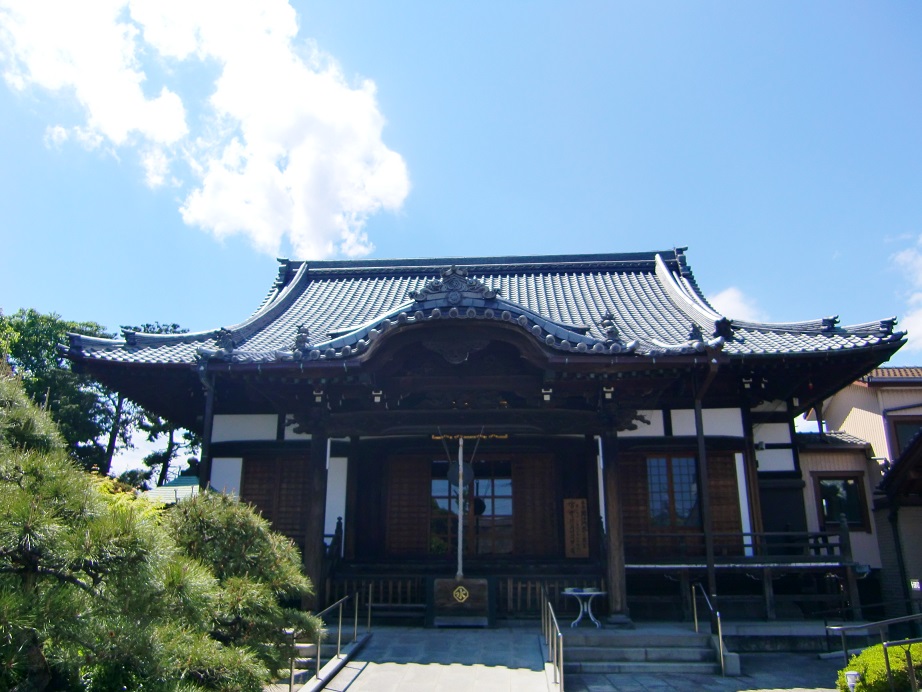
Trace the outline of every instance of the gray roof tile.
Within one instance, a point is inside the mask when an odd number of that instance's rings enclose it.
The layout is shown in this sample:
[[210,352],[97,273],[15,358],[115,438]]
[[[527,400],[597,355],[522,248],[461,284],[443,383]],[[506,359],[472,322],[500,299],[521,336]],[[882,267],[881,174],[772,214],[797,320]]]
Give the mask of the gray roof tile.
[[[231,351],[221,342],[222,330],[178,335],[127,334],[127,340],[104,340],[71,335],[70,354],[77,359],[146,363],[191,363],[203,356],[241,362],[267,362],[297,358],[347,358],[361,352],[382,329],[423,320],[444,319],[506,320],[518,323],[548,348],[605,354],[632,353],[638,357],[699,352],[709,345],[732,357],[820,352],[867,348],[877,343],[902,341],[904,333],[893,331],[893,319],[851,327],[837,327],[834,318],[787,324],[764,324],[727,320],[705,301],[685,261],[683,248],[668,252],[546,257],[455,258],[422,260],[372,260],[305,263],[281,260],[279,275],[257,311],[247,320],[224,330],[234,345]],[[468,271],[459,298],[437,290],[420,301],[410,297],[411,292],[421,292],[452,264]],[[308,347],[295,354],[295,338],[302,324],[309,329]],[[612,340],[599,322],[608,314],[618,333]],[[484,287],[499,289],[499,295],[491,299],[481,292]],[[722,323],[729,330],[725,338],[721,337]]]

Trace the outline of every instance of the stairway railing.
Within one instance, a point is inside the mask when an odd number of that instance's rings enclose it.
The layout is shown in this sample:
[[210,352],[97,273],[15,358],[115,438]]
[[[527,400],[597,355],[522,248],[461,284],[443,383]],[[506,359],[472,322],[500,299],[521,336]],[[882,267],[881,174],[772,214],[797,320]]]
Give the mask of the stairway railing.
[[[343,610],[345,603],[351,599],[354,604],[354,610],[352,626],[352,642],[357,641],[359,611],[358,607],[359,599],[357,593],[342,598],[318,613],[317,617],[322,621],[330,613],[337,610],[336,641],[336,658],[341,657],[343,626]],[[320,681],[320,671],[322,663],[322,642],[324,637],[328,632],[323,626],[317,629],[317,637],[314,643],[315,649],[315,678]],[[297,639],[298,631],[291,631],[292,639],[293,653],[290,663],[289,690],[293,691],[295,687],[295,659],[297,655]]]
[[703,586],[700,582],[694,582],[691,587],[691,597],[695,629],[695,633],[699,633],[699,629],[697,609],[697,601],[695,591],[696,587],[699,590],[710,612],[712,622],[716,622],[718,648],[721,671],[721,675],[726,676],[725,658],[724,654],[725,650],[722,633],[722,625],[720,613],[712,604]]
[[542,632],[544,639],[547,653],[546,658],[551,664],[554,671],[554,683],[558,686],[559,692],[564,692],[564,660],[563,637],[552,605],[549,598],[546,586],[542,585],[541,592],[541,616]]

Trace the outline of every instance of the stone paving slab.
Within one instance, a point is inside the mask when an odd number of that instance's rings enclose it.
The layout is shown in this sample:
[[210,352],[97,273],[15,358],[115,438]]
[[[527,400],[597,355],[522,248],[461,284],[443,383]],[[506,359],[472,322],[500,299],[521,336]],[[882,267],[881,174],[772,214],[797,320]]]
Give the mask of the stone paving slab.
[[[548,689],[540,638],[534,630],[518,628],[482,630],[395,628],[375,628],[372,638],[363,651],[342,670],[324,689],[334,692],[543,692]],[[834,692],[836,673],[841,666],[839,658],[822,660],[814,654],[741,654],[742,676],[725,678],[718,675],[680,674],[568,674],[565,680],[565,692],[664,692],[704,690],[722,692]]]

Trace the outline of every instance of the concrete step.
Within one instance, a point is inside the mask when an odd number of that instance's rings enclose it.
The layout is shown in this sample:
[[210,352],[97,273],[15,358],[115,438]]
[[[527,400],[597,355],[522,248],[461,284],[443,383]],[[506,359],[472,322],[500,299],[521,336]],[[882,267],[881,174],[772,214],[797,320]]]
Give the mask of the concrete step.
[[632,648],[705,648],[710,646],[710,635],[703,633],[662,632],[654,631],[626,630],[613,630],[577,631],[563,631],[565,646],[598,646]]
[[673,662],[677,663],[688,662],[716,662],[716,651],[710,648],[697,647],[693,648],[683,647],[624,648],[616,647],[569,647],[565,647],[564,660],[576,662]]
[[679,674],[720,674],[720,663],[696,662],[591,662],[568,661],[565,656],[564,672],[570,673],[608,674],[615,673],[648,674],[666,673]]

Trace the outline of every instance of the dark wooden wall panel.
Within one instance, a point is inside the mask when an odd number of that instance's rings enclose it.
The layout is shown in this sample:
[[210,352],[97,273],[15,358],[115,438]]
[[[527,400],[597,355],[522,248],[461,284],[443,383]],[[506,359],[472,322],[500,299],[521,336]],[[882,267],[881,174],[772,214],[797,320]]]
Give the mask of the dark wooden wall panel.
[[560,529],[563,521],[562,506],[557,495],[557,468],[551,455],[533,455],[526,458],[515,459],[512,467],[513,481],[513,507],[515,554],[519,556],[562,556]]
[[429,540],[429,515],[431,479],[430,463],[427,458],[392,458],[388,463],[387,519],[386,540],[387,553],[393,555],[422,555],[427,553]]
[[303,539],[303,522],[301,501],[305,480],[299,456],[249,456],[244,458],[241,482],[241,501],[253,504],[272,525],[274,529],[291,538],[301,547]]

